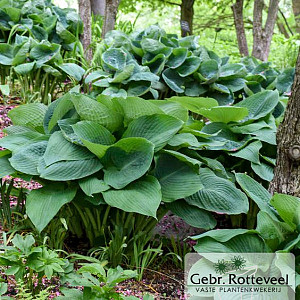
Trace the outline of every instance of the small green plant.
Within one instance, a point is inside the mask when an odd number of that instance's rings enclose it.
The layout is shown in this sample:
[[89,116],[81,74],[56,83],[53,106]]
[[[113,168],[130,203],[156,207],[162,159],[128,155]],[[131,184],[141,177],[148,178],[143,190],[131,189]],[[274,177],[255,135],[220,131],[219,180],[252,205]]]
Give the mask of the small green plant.
[[116,292],[116,285],[119,283],[128,279],[134,278],[138,275],[135,271],[127,270],[123,270],[119,265],[117,268],[105,270],[105,269],[101,263],[83,263],[81,268],[75,273],[69,274],[64,278],[63,282],[67,282],[71,286],[84,286],[83,291],[76,289],[65,288],[61,288],[61,292],[65,295],[58,297],[59,300],[66,299],[86,299],[87,296],[92,299],[109,299],[120,300],[124,298],[121,294]]
[[50,286],[40,291],[38,294],[34,295],[32,293],[29,289],[26,288],[26,284],[21,280],[18,280],[15,288],[17,291],[16,299],[25,300],[45,300],[49,299],[51,286],[50,288]]
[[29,291],[34,295],[38,294],[41,290],[42,286],[42,279],[45,275],[49,280],[55,275],[59,276],[67,272],[71,272],[73,269],[73,265],[69,263],[69,261],[60,257],[59,256],[57,251],[48,249],[45,245],[34,247],[35,241],[34,237],[30,234],[23,237],[17,233],[12,240],[12,246],[5,245],[0,247],[3,251],[0,257],[0,266],[5,269],[5,274],[11,276],[13,275],[17,280],[21,280],[24,285],[22,285],[24,291]]

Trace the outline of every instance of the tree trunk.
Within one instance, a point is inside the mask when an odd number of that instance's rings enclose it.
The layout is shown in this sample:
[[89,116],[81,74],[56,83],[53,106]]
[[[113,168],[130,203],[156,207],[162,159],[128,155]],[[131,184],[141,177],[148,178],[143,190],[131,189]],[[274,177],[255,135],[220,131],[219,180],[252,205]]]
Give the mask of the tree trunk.
[[86,58],[86,59],[91,60],[92,58],[92,49],[90,48],[91,40],[91,4],[90,0],[79,0],[78,5],[79,3],[79,13],[84,25],[84,30],[82,35],[81,36],[81,41],[85,52]]
[[263,34],[262,21],[262,17],[264,5],[264,1],[262,0],[255,0],[254,4],[253,17],[253,43],[252,56],[256,57],[257,58],[262,59],[263,53]]
[[184,37],[188,35],[192,35],[193,33],[193,25],[194,9],[193,7],[195,0],[182,0],[181,7],[181,15],[180,19],[181,31],[181,36]]
[[102,38],[104,38],[107,32],[112,30],[114,29],[117,15],[119,3],[119,0],[106,0],[106,6],[105,13],[104,22],[102,30]]
[[254,4],[253,19],[253,45],[252,56],[253,56],[263,61],[267,61],[269,55],[271,42],[276,21],[279,7],[279,0],[270,0],[269,5],[268,14],[265,26],[263,29],[262,18],[262,14],[264,6],[264,0],[255,0]]
[[242,0],[236,0],[235,4],[232,7],[233,14],[235,27],[237,36],[238,45],[241,56],[249,56],[248,46],[246,37],[245,32],[243,17],[243,7],[244,1]]
[[300,197],[300,51],[299,51],[294,82],[292,89],[292,93],[288,103],[283,121],[279,127],[277,134],[277,161],[274,173],[274,177],[270,185],[269,190],[272,194],[275,192],[288,194]]
[[292,3],[293,7],[293,11],[295,19],[296,25],[296,32],[300,34],[300,1],[298,0],[293,0]]
[[104,16],[105,14],[106,0],[91,0],[91,6],[92,12],[95,16],[96,15]]

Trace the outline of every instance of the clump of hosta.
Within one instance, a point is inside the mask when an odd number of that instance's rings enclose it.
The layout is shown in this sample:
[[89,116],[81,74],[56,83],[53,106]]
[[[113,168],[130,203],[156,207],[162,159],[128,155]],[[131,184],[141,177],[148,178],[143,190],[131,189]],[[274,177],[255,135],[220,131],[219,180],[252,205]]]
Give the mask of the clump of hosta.
[[38,103],[22,105],[9,112],[13,125],[5,130],[7,136],[0,140],[0,146],[6,149],[0,153],[0,177],[10,175],[31,178],[41,183],[43,187],[28,194],[26,205],[27,214],[38,230],[42,231],[63,205],[73,201],[79,201],[81,205],[108,205],[129,212],[138,213],[155,218],[159,207],[165,205],[191,225],[207,229],[213,228],[217,223],[211,212],[230,214],[248,213],[249,206],[247,195],[237,188],[232,172],[242,168],[267,181],[272,174],[273,154],[268,156],[266,152],[275,148],[275,119],[272,114],[279,101],[278,92],[265,91],[247,98],[233,106],[218,106],[218,102],[211,98],[172,97],[166,100],[144,100],[138,97],[112,98],[102,95],[95,99],[85,95],[73,92],[66,94],[48,107]]
[[105,40],[99,45],[94,57],[94,67],[85,80],[85,84],[92,84],[94,94],[101,93],[115,97],[140,96],[147,99],[164,99],[173,95],[197,97],[202,96],[215,98],[220,105],[231,104],[240,100],[243,95],[249,96],[267,89],[272,90],[276,89],[282,94],[290,90],[293,80],[294,68],[289,68],[282,72],[272,67],[270,63],[262,63],[254,58],[247,58],[238,63],[231,63],[229,57],[220,57],[212,51],[202,46],[198,36],[189,36],[181,38],[174,34],[168,34],[158,26],[154,25],[142,31],[136,31],[129,35],[119,31],[112,31],[107,34]]

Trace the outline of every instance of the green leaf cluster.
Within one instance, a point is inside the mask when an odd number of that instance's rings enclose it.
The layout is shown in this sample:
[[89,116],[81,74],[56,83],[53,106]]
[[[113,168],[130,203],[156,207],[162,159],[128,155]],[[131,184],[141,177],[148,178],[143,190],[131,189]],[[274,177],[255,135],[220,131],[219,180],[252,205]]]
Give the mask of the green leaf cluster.
[[48,41],[52,43],[61,44],[64,49],[71,50],[79,35],[83,30],[83,24],[78,14],[74,9],[66,8],[60,8],[56,6],[49,0],[44,1],[36,0],[25,1],[19,0],[14,1],[2,0],[0,2],[0,30],[0,39],[2,43],[4,43],[17,40],[18,36],[24,36],[31,37],[38,41]]
[[107,34],[105,39],[98,47],[93,60],[95,68],[85,79],[85,84],[92,84],[94,94],[100,93],[115,97],[140,96],[149,99],[161,99],[175,95],[195,97],[204,96],[216,99],[220,105],[227,105],[236,102],[244,95],[249,95],[266,90],[272,90],[276,89],[282,94],[290,90],[294,74],[293,67],[282,72],[271,67],[270,63],[261,63],[252,58],[247,58],[238,63],[229,63],[229,57],[221,58],[215,53],[200,45],[199,37],[191,36],[180,38],[173,34],[168,34],[156,24],[141,31],[134,32],[128,35],[120,31],[112,31]]
[[[40,189],[34,190],[29,193],[26,204],[27,214],[38,230],[42,231],[63,205],[69,203],[75,199],[82,204],[108,205],[129,212],[137,213],[155,218],[158,208],[165,203],[171,210],[194,226],[207,229],[215,228],[216,222],[212,213],[239,214],[248,212],[249,206],[247,197],[235,184],[232,171],[239,171],[239,167],[249,166],[252,171],[266,181],[272,174],[272,165],[275,161],[263,152],[275,146],[275,120],[272,113],[279,100],[277,91],[264,91],[245,99],[234,106],[219,106],[216,100],[209,98],[173,97],[166,100],[145,100],[137,97],[115,98],[101,95],[94,99],[85,95],[71,92],[54,102],[49,107],[38,103],[23,105],[11,110],[9,115],[14,125],[6,129],[7,136],[0,140],[0,146],[8,150],[1,159],[1,169],[6,170],[5,175],[17,176],[21,173],[29,175],[44,186]],[[198,120],[189,116],[189,111],[197,115]],[[236,158],[237,164],[232,163]]]

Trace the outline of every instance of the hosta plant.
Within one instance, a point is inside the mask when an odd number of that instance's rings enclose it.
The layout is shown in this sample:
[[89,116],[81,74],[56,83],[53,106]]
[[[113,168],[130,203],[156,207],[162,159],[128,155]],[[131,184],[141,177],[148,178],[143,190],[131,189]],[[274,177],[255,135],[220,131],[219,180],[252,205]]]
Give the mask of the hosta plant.
[[19,88],[21,92],[20,96],[23,102],[33,102],[37,100],[46,104],[50,103],[55,96],[54,95],[66,89],[64,81],[69,77],[75,84],[80,81],[85,71],[82,67],[74,63],[65,63],[62,57],[61,45],[47,41],[43,41],[39,42],[31,37],[21,36],[17,34],[15,40],[14,44],[6,43],[0,44],[0,71],[2,84],[7,83],[11,86],[11,93],[14,95]]
[[1,20],[0,27],[1,31],[0,36],[0,41],[3,43],[14,41],[18,34],[22,36],[29,36],[39,41],[47,41],[63,45],[64,49],[69,50],[73,47],[83,29],[83,24],[78,14],[74,9],[66,8],[63,9],[55,5],[49,0],[44,1],[36,0],[17,0],[13,1],[7,0],[2,0],[0,3],[0,10]]
[[[30,104],[17,107],[9,113],[14,125],[4,130],[8,135],[0,140],[0,145],[7,149],[0,158],[1,168],[6,174],[16,176],[21,173],[29,175],[44,186],[40,189],[31,191],[28,195],[26,203],[26,213],[38,230],[42,231],[64,205],[71,202],[85,206],[90,205],[108,205],[122,210],[156,218],[158,208],[163,204],[184,219],[191,225],[207,229],[212,228],[217,224],[211,212],[223,213],[231,215],[246,214],[249,209],[249,202],[246,194],[236,187],[232,171],[239,171],[239,168],[248,168],[251,173],[262,181],[271,178],[275,152],[275,120],[272,113],[279,101],[278,92],[264,91],[247,98],[233,106],[218,106],[218,102],[211,98],[174,97],[163,101],[147,101],[137,97],[121,98],[112,98],[102,95],[95,100],[83,94],[69,93],[47,107],[42,104]],[[189,109],[197,119],[188,116]]]
[[85,84],[92,84],[93,92],[117,97],[140,96],[147,98],[163,99],[169,96],[176,95],[197,97],[206,96],[214,98],[222,105],[230,104],[239,99],[242,94],[248,95],[267,89],[272,90],[277,88],[282,94],[290,90],[293,79],[293,69],[282,72],[270,67],[270,63],[262,64],[250,58],[239,63],[229,63],[229,57],[220,58],[213,52],[202,46],[199,37],[191,36],[180,38],[173,34],[168,34],[162,29],[155,25],[141,31],[134,32],[128,35],[120,31],[113,31],[108,33],[105,39],[98,47],[94,57],[94,69],[85,79]]

